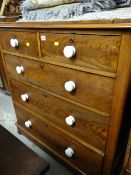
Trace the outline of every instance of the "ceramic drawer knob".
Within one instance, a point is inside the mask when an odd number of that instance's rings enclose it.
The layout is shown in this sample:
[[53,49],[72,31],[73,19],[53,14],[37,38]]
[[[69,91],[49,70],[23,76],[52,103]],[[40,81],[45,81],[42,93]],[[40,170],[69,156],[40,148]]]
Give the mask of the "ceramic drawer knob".
[[66,91],[71,92],[74,90],[75,90],[76,85],[75,85],[74,81],[67,81],[69,82],[65,82],[64,87]]
[[69,158],[72,158],[74,154],[74,152],[72,148],[68,147],[65,151],[65,155]]
[[33,125],[32,124],[30,120],[26,121],[25,120],[25,125],[28,129],[29,128]]
[[11,39],[10,41],[10,45],[14,48],[18,47],[19,43],[17,39]]
[[21,97],[22,101],[25,102],[29,99],[29,98],[28,94],[22,94]]
[[65,57],[67,58],[71,58],[75,55],[76,51],[75,47],[73,46],[65,46],[63,52]]
[[67,118],[66,116],[66,121],[67,125],[72,126],[75,122],[75,118],[72,116],[68,116]]
[[22,66],[17,66],[16,69],[16,71],[18,74],[22,74],[24,71],[24,67]]

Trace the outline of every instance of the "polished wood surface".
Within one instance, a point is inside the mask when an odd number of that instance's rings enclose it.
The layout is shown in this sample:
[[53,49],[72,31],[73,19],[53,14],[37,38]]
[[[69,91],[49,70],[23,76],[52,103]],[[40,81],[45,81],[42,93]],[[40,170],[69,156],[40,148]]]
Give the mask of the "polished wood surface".
[[[55,33],[55,30],[54,33],[41,33],[40,36],[40,40],[42,36],[45,36],[45,41],[41,40],[41,49],[43,60],[50,61],[55,61],[77,66],[79,66],[96,70],[99,70],[107,72],[111,72],[116,73],[118,59],[119,57],[119,51],[121,39],[121,36],[103,36],[88,34],[89,35],[71,34]],[[72,58],[66,58],[64,55],[63,51],[65,46],[74,46],[76,49],[76,53],[74,57]]]
[[28,29],[93,29],[97,30],[102,29],[111,29],[115,30],[126,29],[126,30],[131,28],[131,19],[115,19],[113,20],[90,20],[76,21],[52,22],[19,22],[6,22],[0,23],[0,28],[8,28],[15,29],[13,28]]
[[45,174],[49,168],[49,164],[43,159],[41,158],[32,151],[21,142],[17,139],[10,133],[0,125],[0,141],[1,139],[0,146],[0,174],[3,175],[18,175],[16,174],[23,175],[36,175]]
[[[12,92],[13,101],[18,103],[28,108],[41,116],[42,119],[46,118],[46,119],[64,129],[69,134],[73,135],[78,137],[78,140],[81,139],[101,150],[104,151],[105,149],[106,140],[107,136],[107,131],[109,120],[109,118],[103,116],[80,107],[70,103],[64,100],[62,100],[54,96],[50,93],[39,89],[34,88],[24,83],[22,83],[13,79],[10,79]],[[75,120],[75,124],[73,126],[69,126],[67,125],[65,119],[69,116],[74,116]],[[21,94],[23,94],[26,93],[29,95],[29,99],[26,103],[21,100]]]
[[4,90],[10,91],[10,87],[8,78],[7,71],[4,58],[2,53],[1,52],[1,45],[0,47],[0,76],[2,83],[3,87],[1,88]]
[[[24,50],[19,52],[12,50],[4,49],[5,43],[2,47],[2,53],[5,60],[11,85],[13,99],[18,117],[18,121],[17,125],[18,129],[51,152],[55,156],[59,158],[76,170],[78,174],[113,175],[113,170],[119,166],[120,158],[117,149],[119,144],[119,151],[123,153],[123,147],[120,141],[120,133],[124,130],[122,124],[125,116],[124,110],[128,111],[127,98],[130,87],[131,63],[130,59],[131,51],[130,45],[131,37],[130,31],[131,23],[122,24],[118,19],[116,24],[109,24],[109,21],[105,21],[107,24],[92,24],[89,22],[76,22],[32,23],[0,23],[1,34],[5,30],[9,33],[24,33],[26,39],[26,33],[35,33],[35,43],[37,55],[33,54],[34,50],[29,52]],[[68,160],[62,151],[67,142],[73,145],[78,157],[76,157],[72,160]],[[71,60],[67,60],[63,55],[63,48],[68,44],[76,46],[76,56]],[[76,90],[71,93],[65,91],[64,86],[64,82],[72,80],[76,83]],[[68,127],[65,122],[66,115],[74,115],[76,120],[74,127]],[[29,93],[29,100],[25,103],[21,101],[20,97],[21,93]],[[32,119],[33,127],[29,129],[25,129],[24,122],[28,119]],[[16,72],[16,66],[24,66],[24,73],[18,75]],[[45,35],[47,40],[41,41],[41,35]],[[20,46],[23,48],[25,43],[24,41]],[[53,133],[55,137],[50,134]],[[129,22],[130,20],[125,21]]]
[[[113,166],[113,162],[114,156],[112,156],[116,153],[117,145],[117,139],[119,136],[122,123],[123,114],[125,106],[128,93],[129,89],[130,91],[131,75],[131,61],[130,57],[131,53],[131,45],[129,44],[131,40],[131,36],[130,34],[126,34],[122,36],[122,41],[120,53],[120,59],[118,65],[117,75],[116,80],[114,91],[114,96],[113,101],[111,118],[109,126],[109,131],[107,142],[106,151],[108,154],[105,158],[104,165],[105,163],[104,169],[104,173],[106,173],[106,175],[110,175],[111,173],[111,167]],[[112,144],[112,148],[111,146]],[[109,153],[110,151],[110,155]]]
[[[3,50],[9,51],[11,52],[22,53],[23,55],[27,55],[37,57],[38,55],[38,49],[37,38],[37,34],[33,32],[29,33],[31,32],[5,32],[3,31],[0,35],[1,41],[1,45]],[[13,48],[10,44],[10,40],[12,39],[17,39],[19,43],[19,46],[15,48]]]
[[[27,58],[32,60],[32,59],[37,61],[41,61],[43,63],[47,63],[53,65],[55,65],[68,68],[70,69],[79,70],[77,71],[87,72],[93,74],[95,74],[108,77],[112,78],[116,78],[116,73],[103,71],[101,70],[94,69],[80,66],[77,66],[72,64],[68,64],[63,62],[59,62],[52,59],[53,60],[49,60],[48,58],[48,60],[41,58],[41,56],[40,47],[39,48],[39,54],[40,58],[29,56],[17,53],[13,53],[8,51],[3,50],[3,54],[7,54],[20,57],[24,58],[28,59]],[[40,43],[38,43],[39,45],[40,46]]]
[[[6,59],[8,73],[15,77],[16,78],[33,84],[43,88],[52,92],[70,99],[88,106],[94,110],[92,111],[97,110],[106,114],[110,114],[112,105],[112,101],[114,85],[115,80],[113,79],[86,73],[70,69],[43,63],[37,61],[24,59],[22,58],[9,55],[5,54],[5,61]],[[76,85],[76,90],[70,93],[65,90],[64,86],[65,82],[70,81],[70,80],[74,81]],[[17,65],[23,66],[25,70],[23,74],[19,75],[17,74],[16,70],[16,66],[19,66]]]
[[[101,169],[103,157],[97,153],[93,150],[90,149],[79,143],[75,140],[71,138],[65,134],[60,132],[47,123],[42,122],[42,121],[29,113],[25,110],[23,110],[17,106],[15,106],[17,118],[18,119],[17,123],[23,127],[24,127],[24,122],[28,120],[29,120],[32,122],[32,126],[33,127],[29,128],[29,132],[33,133],[33,135],[34,135],[43,141],[46,145],[50,147],[55,151],[66,159],[72,164],[73,164],[88,174],[89,173],[90,174],[99,175],[101,171]],[[74,150],[74,154],[72,158],[70,158],[66,157],[65,153],[65,149],[67,148],[70,147]],[[90,156],[90,160],[89,158]],[[84,165],[83,163],[84,161]]]

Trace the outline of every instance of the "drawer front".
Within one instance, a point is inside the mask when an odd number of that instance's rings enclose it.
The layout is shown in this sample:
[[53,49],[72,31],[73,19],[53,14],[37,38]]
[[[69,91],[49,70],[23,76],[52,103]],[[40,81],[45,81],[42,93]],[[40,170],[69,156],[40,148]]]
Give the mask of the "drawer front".
[[[31,122],[31,125],[29,129],[28,127],[28,131],[30,132],[42,141],[49,147],[55,151],[56,153],[60,155],[70,163],[68,164],[71,164],[75,166],[80,169],[86,173],[90,175],[98,175],[100,174],[103,158],[103,157],[93,150],[83,145],[72,139],[67,135],[55,129],[50,125],[41,121],[41,120],[32,115],[26,111],[16,106],[15,107],[18,120],[18,124],[19,124],[24,127],[25,127],[25,122]],[[67,153],[67,148],[71,148],[73,150],[73,154],[71,151],[68,155],[70,154],[70,158],[68,158],[65,154],[65,149]]]
[[[58,34],[42,33],[40,34],[41,44],[41,49],[43,60],[51,61],[55,61],[59,62],[83,67],[102,71],[111,72],[116,72],[118,59],[119,57],[119,53],[121,40],[121,36],[107,36],[89,35],[69,34]],[[69,55],[64,54],[63,50],[64,52],[69,51],[74,54],[74,53],[71,48],[72,47],[64,48],[67,46],[71,46],[75,47],[75,55],[70,58],[66,57]]]
[[[12,79],[10,80],[11,84],[13,100],[32,110],[44,118],[48,119],[48,120],[61,128],[62,128],[67,132],[83,140],[101,150],[104,151],[107,137],[107,131],[109,120],[109,118],[105,117],[102,116],[94,112],[85,109],[58,98],[44,91],[41,91],[18,81]],[[21,95],[23,94],[27,94],[29,98],[26,102],[22,102]]]
[[[13,53],[17,53],[30,56],[37,57],[38,57],[38,51],[37,34],[34,32],[2,32],[0,33],[2,49],[6,51],[12,52]],[[18,42],[18,46],[14,47],[16,42]],[[12,42],[12,46],[11,44]]]
[[[9,55],[5,55],[6,62],[7,66],[7,69],[9,73],[10,74],[16,78],[27,81],[27,82],[32,83],[57,94],[65,97],[88,106],[90,108],[101,111],[105,113],[110,113],[112,104],[112,100],[114,85],[115,80],[111,78],[104,77],[83,72],[65,68],[48,64],[45,64],[35,61]],[[64,86],[66,82],[70,83],[70,81],[74,82],[76,87],[74,91],[70,92],[67,91]],[[25,72],[21,74],[17,74],[16,69],[17,66],[23,66]]]

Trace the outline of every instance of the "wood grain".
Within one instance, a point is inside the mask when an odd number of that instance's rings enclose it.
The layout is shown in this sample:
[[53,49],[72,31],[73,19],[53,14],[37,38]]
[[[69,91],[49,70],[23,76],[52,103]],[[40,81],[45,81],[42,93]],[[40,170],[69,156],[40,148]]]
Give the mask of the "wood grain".
[[126,29],[126,30],[131,28],[130,18],[129,20],[123,19],[118,19],[120,20],[116,20],[116,24],[113,20],[91,20],[76,21],[52,22],[29,22],[31,23],[27,22],[1,22],[0,24],[0,28],[11,28],[30,29],[65,29],[96,29],[94,30],[103,29],[111,29],[116,30],[116,29],[120,31],[122,29]]
[[[86,105],[90,107],[106,113],[110,114],[112,105],[112,99],[115,80],[114,79],[100,76],[74,70],[61,67],[48,64],[32,60],[29,60],[22,58],[6,54],[5,57],[7,65],[8,73],[17,78],[33,84],[60,95],[75,101]],[[76,89],[74,92],[70,93],[65,91],[64,86],[65,82],[70,81],[70,80],[74,81],[76,85]],[[20,65],[23,66],[25,70],[24,74],[20,75],[19,76],[16,72],[16,66]]]
[[73,172],[71,173],[75,173],[75,175],[85,175],[85,174],[81,169],[77,167],[73,164],[72,164],[66,159],[61,155],[59,154],[49,146],[42,141],[38,136],[37,134],[37,136],[32,132],[31,132],[24,127],[17,123],[16,122],[16,126],[18,130],[18,132],[22,133],[22,134],[30,140],[37,145],[42,149],[55,158],[59,163],[63,164]]
[[[40,33],[40,39],[42,37],[41,36],[45,36],[47,40],[43,41],[41,39],[41,48],[42,56],[44,61],[55,61],[68,64],[75,65],[96,70],[115,73],[117,68],[117,64],[119,56],[119,50],[120,46],[121,36],[106,36],[92,35],[64,34],[58,34],[44,33]],[[76,53],[74,57],[72,58],[66,58],[64,55],[63,51],[65,46],[74,46],[76,49]],[[55,45],[56,42],[59,45]]]
[[[4,31],[0,32],[0,33],[2,49],[5,50],[12,52],[20,53],[24,55],[27,55],[37,57],[39,56],[38,51],[37,34],[38,33],[30,32],[20,32],[12,31],[14,32],[8,31]],[[13,48],[10,44],[10,39],[13,39],[11,38],[15,39],[13,38],[17,39],[19,43],[19,47],[15,48]],[[29,43],[29,47],[26,46],[26,43]]]
[[[31,132],[35,136],[42,140],[42,142],[43,142],[50,147],[59,154],[70,162],[70,164],[73,164],[82,170],[86,173],[90,175],[94,174],[95,175],[99,175],[101,171],[102,161],[103,157],[102,157],[92,150],[91,150],[88,148],[87,148],[81,144],[78,144],[78,142],[72,139],[68,136],[63,133],[61,133],[57,130],[52,127],[48,124],[43,122],[39,119],[35,117],[31,114],[24,110],[15,106],[18,122],[18,124],[25,128],[24,126],[24,122],[28,120],[30,120],[32,123],[32,127],[27,131]],[[73,157],[72,158],[68,158],[66,157],[64,152],[67,147],[71,147],[74,151],[75,153]],[[82,163],[85,162],[84,164]],[[90,160],[89,158],[90,156]]]
[[[68,68],[73,69],[80,71],[86,72],[94,74],[99,74],[97,75],[105,76],[113,78],[116,78],[116,73],[108,72],[103,71],[90,68],[78,66],[76,65],[65,63],[60,62],[52,60],[46,60],[42,58],[39,58],[39,61],[43,61],[41,62],[55,65]],[[17,53],[13,53],[8,51],[3,50],[3,53],[11,55],[25,58],[38,61],[38,58],[36,57],[28,56],[21,54]]]
[[0,73],[2,81],[3,86],[2,89],[9,91],[10,91],[10,85],[8,77],[6,65],[5,61],[1,47],[1,44],[0,47]]
[[122,38],[122,43],[120,53],[120,59],[118,65],[117,75],[116,80],[114,92],[113,102],[111,118],[109,127],[107,144],[106,149],[106,156],[104,162],[103,175],[110,175],[112,172],[113,162],[114,162],[116,157],[115,157],[117,146],[119,136],[121,128],[121,124],[123,116],[124,106],[125,105],[131,79],[131,58],[130,60],[131,50],[130,44],[131,38],[131,34],[124,34]]
[[[13,99],[15,104],[18,115],[18,122],[17,127],[34,140],[72,167],[80,174],[99,175],[115,175],[112,170],[120,166],[119,162],[120,156],[118,154],[117,147],[122,153],[122,141],[120,142],[120,135],[123,130],[124,134],[123,121],[126,117],[124,111],[129,104],[126,107],[128,92],[130,90],[131,78],[131,45],[130,47],[131,35],[130,33],[131,25],[129,18],[128,20],[116,20],[117,24],[113,24],[115,21],[97,21],[99,24],[89,21],[33,23],[0,23],[0,27],[1,33],[20,33],[20,35],[27,33],[30,35],[34,34],[34,38],[35,47],[32,47],[32,51],[25,50],[18,52],[2,46],[2,52],[7,66],[8,74],[11,78]],[[76,56],[73,60],[66,60],[63,56],[63,47],[68,44],[74,45],[77,51]],[[67,159],[64,154],[60,152],[66,144],[72,145],[77,153],[73,160]],[[76,84],[76,91],[69,93],[65,92],[64,87],[64,82],[72,79]],[[76,124],[71,128],[65,125],[65,116],[71,114],[76,117]],[[19,99],[21,93],[29,93],[29,99],[28,103],[24,104]],[[21,75],[17,75],[15,70],[17,65],[22,65],[26,71]],[[29,129],[24,128],[24,120],[31,119],[33,123],[33,127]],[[43,43],[40,39],[39,33],[47,35],[47,40]],[[59,47],[54,46],[54,41],[59,42]],[[69,42],[73,35],[74,43]]]
[[[44,118],[48,119],[51,122],[57,125],[61,128],[62,128],[70,134],[71,134],[78,137],[78,138],[83,140],[99,149],[103,151],[105,150],[105,147],[107,135],[107,131],[109,120],[109,118],[105,117],[102,116],[94,112],[89,111],[77,106],[60,99],[42,90],[41,91],[37,89],[15,80],[11,79],[10,78],[12,92],[13,100],[19,103],[33,111],[37,114],[38,114]],[[66,117],[70,116],[70,115],[74,116],[75,120],[75,124],[72,126],[68,126],[65,121]],[[29,101],[25,104],[21,99],[21,94],[23,94],[26,93],[29,95]]]

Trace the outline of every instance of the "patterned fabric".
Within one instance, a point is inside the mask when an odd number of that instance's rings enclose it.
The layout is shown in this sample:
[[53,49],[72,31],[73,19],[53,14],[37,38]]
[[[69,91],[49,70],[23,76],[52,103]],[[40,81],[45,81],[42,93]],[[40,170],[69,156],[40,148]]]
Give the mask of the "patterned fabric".
[[105,9],[111,9],[115,7],[115,3],[114,0],[84,0],[84,2],[87,2],[91,4],[94,9],[97,5],[100,9],[104,10]]
[[[42,9],[35,10],[35,14],[34,11],[34,10],[29,11],[29,13],[25,15],[25,19],[23,15],[23,18],[19,21],[21,22],[25,22],[30,21],[28,22],[34,21],[38,22],[39,20],[39,22],[48,21],[46,22],[53,21],[80,21],[84,20],[84,21],[86,20],[91,21],[89,20],[93,21],[94,19],[96,23],[96,20],[109,20],[111,21],[117,19],[115,20],[119,19],[117,20],[123,19],[121,20],[126,19],[131,19],[131,7],[127,8],[125,8],[121,9],[121,8],[116,10],[112,9],[114,10],[106,11],[93,12],[89,13],[91,12],[81,15],[77,16],[73,16],[73,18],[62,19],[58,18],[55,16],[54,16],[50,18],[50,15],[48,19],[47,17],[40,15],[39,17],[39,12],[40,10],[42,15]],[[36,13],[36,17],[35,15]]]
[[[51,6],[53,6],[54,3],[55,6],[53,7],[57,6],[61,6],[60,5],[56,5],[57,4],[61,3],[61,5],[67,5],[66,4],[68,1],[67,8],[69,7],[70,10],[70,6],[74,5],[72,4],[78,5],[76,4],[81,4],[81,6],[85,7],[85,12],[87,8],[88,9],[92,9],[89,11],[97,11],[110,9],[114,8],[116,4],[115,4],[114,0],[55,0],[53,1],[54,0],[25,0],[21,2],[20,7],[21,11],[28,10],[44,8],[43,9],[49,8],[51,9],[50,5]],[[38,1],[42,1],[40,2],[39,3],[41,3],[42,4],[38,4],[38,3]],[[63,10],[63,6],[62,6],[62,10]],[[33,1],[33,3],[31,2]],[[54,10],[53,8],[52,10]],[[34,3],[35,2],[37,3]],[[42,3],[43,2],[43,5]]]
[[109,1],[101,0],[94,0],[96,1],[85,0],[85,2],[77,3],[66,4],[53,7],[49,8],[39,8],[39,9],[35,6],[33,5],[31,0],[25,0],[21,5],[21,10],[23,18],[21,19],[24,21],[40,21],[57,20],[55,21],[66,20],[72,18],[72,17],[82,15],[89,12],[93,12],[98,11],[107,10],[111,9],[115,7],[115,4],[113,0],[107,0]]
[[57,21],[68,20],[74,17],[80,16],[90,12],[95,12],[109,10],[113,9],[117,7],[123,7],[130,6],[131,4],[131,0],[28,0],[24,0],[21,4],[20,6],[22,14],[23,17],[21,21]]
[[115,0],[116,4],[116,7],[127,7],[131,6],[131,0]]
[[52,7],[65,4],[75,3],[80,2],[84,2],[81,0],[32,0],[32,3],[37,6],[46,7]]

